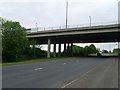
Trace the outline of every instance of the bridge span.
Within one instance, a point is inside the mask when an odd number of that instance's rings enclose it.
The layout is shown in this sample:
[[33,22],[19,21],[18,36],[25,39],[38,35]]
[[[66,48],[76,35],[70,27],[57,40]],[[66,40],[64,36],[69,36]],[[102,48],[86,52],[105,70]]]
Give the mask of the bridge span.
[[68,46],[71,42],[71,49],[74,42],[75,43],[90,43],[107,42],[120,42],[119,35],[120,37],[120,25],[118,24],[112,24],[108,25],[103,25],[95,26],[79,27],[70,28],[64,29],[66,28],[61,29],[57,29],[49,30],[34,32],[27,32],[27,36],[29,40],[33,40],[34,39],[38,41],[40,45],[41,44],[48,44],[48,50],[47,57],[50,58],[50,50],[51,44],[54,44],[54,57],[56,57],[56,44],[59,44],[59,54],[61,51],[61,44],[64,44],[64,52],[66,49],[66,44],[68,44]]

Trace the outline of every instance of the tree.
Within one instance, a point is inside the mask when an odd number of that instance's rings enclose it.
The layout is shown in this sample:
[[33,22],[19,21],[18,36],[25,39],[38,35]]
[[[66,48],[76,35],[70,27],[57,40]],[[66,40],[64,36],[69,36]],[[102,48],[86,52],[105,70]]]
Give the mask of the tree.
[[78,46],[74,45],[73,44],[72,51],[74,56],[82,56],[83,54],[83,47]]
[[25,28],[21,27],[20,23],[18,22],[7,21],[2,24],[3,28],[2,44],[3,52],[3,59],[6,61],[11,61],[9,62],[14,61],[20,60],[19,59],[22,55],[24,53],[25,49],[27,46],[27,41],[26,32]]
[[[41,51],[41,46],[37,44],[39,44],[37,40],[36,39],[32,39],[30,40],[29,38],[28,42],[28,46],[25,51],[24,54],[26,58],[27,59],[31,59],[43,57],[46,57],[47,53],[46,51],[42,50]],[[31,48],[31,46],[32,46],[32,47]],[[37,46],[37,47],[36,48],[36,46]]]
[[33,51],[32,51],[34,59],[36,57],[35,54],[35,45],[39,44],[38,43],[37,41],[33,39],[34,40],[30,40],[28,45],[33,45]]
[[84,49],[84,55],[87,56],[90,54],[94,54],[98,52],[98,51],[95,46],[96,45],[91,44],[90,46],[85,46]]
[[106,50],[102,50],[102,53],[108,53],[108,51]]
[[88,55],[90,51],[89,46],[85,46],[84,49],[84,56],[87,56]]
[[114,54],[119,54],[120,56],[120,48],[115,48],[113,51]]
[[[4,19],[0,17],[0,58],[2,61],[1,57],[2,59],[2,24],[4,20],[2,20]],[[0,60],[0,62],[1,62],[1,61]]]
[[[98,52],[98,51],[95,46],[96,45],[91,44],[90,46],[85,46],[84,48],[79,46],[73,45],[72,48],[72,52],[74,56],[88,56],[89,54],[93,54]],[[69,48],[68,48],[67,47],[67,51],[70,51],[68,49],[71,48],[71,47],[70,45]],[[67,56],[68,54],[69,56],[69,52],[67,52]]]
[[96,49],[95,45],[92,44],[89,46],[90,52],[88,53],[92,54],[97,53],[97,49]]
[[108,53],[112,53],[110,50]]

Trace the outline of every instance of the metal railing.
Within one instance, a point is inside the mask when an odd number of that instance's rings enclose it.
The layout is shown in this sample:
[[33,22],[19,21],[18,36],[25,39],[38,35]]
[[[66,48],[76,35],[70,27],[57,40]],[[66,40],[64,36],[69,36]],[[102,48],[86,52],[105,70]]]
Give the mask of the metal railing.
[[[118,21],[113,21],[109,22],[105,22],[93,23],[90,25],[91,24],[87,24],[73,25],[67,25],[67,30],[68,29],[73,28],[77,28],[75,29],[83,27],[89,27],[98,26],[107,25],[118,24]],[[36,32],[44,31],[55,30],[63,30],[64,29],[65,31],[66,27],[66,26],[57,26],[55,27],[40,27],[27,29],[28,34],[29,33]]]

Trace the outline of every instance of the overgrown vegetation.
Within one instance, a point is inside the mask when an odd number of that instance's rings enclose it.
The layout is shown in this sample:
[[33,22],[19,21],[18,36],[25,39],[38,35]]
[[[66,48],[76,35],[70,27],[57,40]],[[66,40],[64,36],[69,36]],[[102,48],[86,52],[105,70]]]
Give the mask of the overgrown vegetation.
[[20,26],[19,22],[6,21],[5,23],[4,21],[3,25],[2,23],[3,29],[2,35],[3,33],[2,40],[2,46],[3,50],[2,48],[3,54],[2,52],[3,60],[6,61],[11,61],[9,62],[14,61],[18,61],[19,59],[23,54],[27,46],[27,41],[25,28],[21,27],[21,24]]
[[67,52],[63,52],[63,56],[64,54],[68,56],[69,56],[73,55],[71,56],[88,56],[88,55],[97,53],[98,51],[95,46],[95,45],[92,44],[89,46],[82,47],[74,45],[72,47],[72,52],[71,50],[71,46],[67,47]]
[[[35,58],[44,57],[46,56],[46,51],[41,50],[41,48],[35,48],[35,45],[38,43],[34,40],[33,42],[33,40],[29,41],[28,40],[26,36],[26,30],[25,28],[21,26],[19,22],[8,21],[4,21],[2,24],[3,29],[2,32],[2,61],[5,62],[14,62],[27,59],[31,59]],[[31,49],[30,45],[34,45],[33,46]]]
[[115,48],[113,51],[114,54],[116,54],[120,55],[120,48]]
[[24,53],[24,59],[32,59],[36,58],[45,57],[47,56],[47,52],[43,50],[42,50],[39,48],[32,48],[28,47],[28,49],[27,47]]

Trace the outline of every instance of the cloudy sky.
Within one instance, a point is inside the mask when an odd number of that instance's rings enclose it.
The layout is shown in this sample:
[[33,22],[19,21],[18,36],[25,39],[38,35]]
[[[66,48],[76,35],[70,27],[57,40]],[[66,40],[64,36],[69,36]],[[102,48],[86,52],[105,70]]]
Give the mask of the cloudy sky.
[[[61,26],[65,26],[65,15],[66,8],[65,10],[66,0],[1,0],[0,3],[0,17],[2,17],[8,20],[19,21],[23,27],[28,28],[32,28],[36,27],[36,22],[38,27],[52,27]],[[89,17],[91,15],[92,25],[99,24],[104,24],[117,23],[118,19],[118,4],[119,0],[68,0],[68,25],[89,25],[90,20]],[[116,46],[114,43],[108,44],[109,43],[102,45],[102,48],[100,43],[95,45],[99,48],[108,49],[112,48]],[[80,44],[84,46],[86,44]]]
[[[22,24],[21,25],[27,28],[31,28],[36,26],[36,22],[37,23],[39,27],[49,27],[60,26],[64,26],[65,24],[65,10],[66,0],[28,0],[30,1],[24,0],[3,0],[3,1],[1,0],[0,10],[1,14],[1,16],[9,20],[13,20],[18,21]],[[89,24],[89,16],[91,16],[92,22],[92,24],[99,23],[108,23],[117,22],[118,12],[118,1],[120,0],[68,0],[69,4],[68,13],[68,24],[70,25],[74,25]]]

